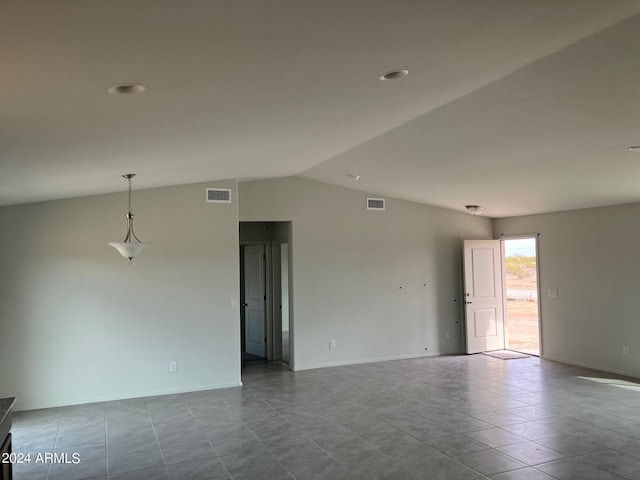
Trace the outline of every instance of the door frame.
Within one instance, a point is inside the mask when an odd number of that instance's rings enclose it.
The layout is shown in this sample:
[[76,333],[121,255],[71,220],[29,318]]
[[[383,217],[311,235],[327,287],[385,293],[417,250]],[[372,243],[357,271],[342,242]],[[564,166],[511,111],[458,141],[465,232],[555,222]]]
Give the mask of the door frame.
[[[245,301],[244,284],[244,246],[260,245],[264,247],[265,260],[265,293],[266,297],[265,310],[265,333],[267,338],[266,345],[266,359],[269,360],[273,359],[273,331],[272,298],[273,294],[272,267],[272,241],[240,241],[240,282],[241,306],[240,317],[242,333],[241,338],[242,343],[241,348],[245,341],[244,338],[245,322],[244,313],[242,305]],[[246,352],[246,345],[241,351]]]
[[462,349],[466,354],[467,346],[466,310],[465,303],[465,286],[464,257],[465,253],[464,248],[464,240],[500,240],[501,252],[501,268],[503,296],[503,323],[505,347],[506,349],[508,334],[507,329],[506,300],[506,268],[504,244],[503,240],[530,238],[535,238],[537,287],[538,293],[538,326],[539,348],[539,358],[543,358],[544,353],[542,315],[542,292],[540,268],[541,263],[540,250],[540,241],[541,233],[531,233],[507,235],[502,233],[496,238],[466,238],[460,237],[460,289],[462,301],[460,303],[460,312],[462,320],[463,333],[462,342]]
[[282,333],[281,329],[282,321],[282,312],[280,307],[281,285],[281,269],[280,240],[274,240],[271,242],[272,262],[272,268],[271,275],[273,288],[271,294],[272,300],[272,344],[273,360],[282,360]]
[[537,307],[538,313],[538,332],[539,354],[539,358],[543,358],[543,354],[542,317],[542,295],[540,269],[540,233],[527,234],[507,235],[501,232],[499,239],[501,242],[502,257],[503,297],[504,301],[505,333],[505,348],[508,343],[508,318],[507,313],[506,279],[506,264],[505,257],[504,240],[513,240],[531,238],[535,239],[537,289],[538,303]]
[[282,238],[272,240],[272,280],[273,284],[272,297],[272,306],[273,320],[272,324],[273,330],[272,332],[274,360],[282,360],[282,309],[281,305],[282,299],[282,289],[281,250],[281,245],[285,244],[288,245],[287,254],[287,276],[288,280],[287,289],[287,300],[288,298],[287,310],[289,314],[288,322],[289,328],[289,356],[288,365],[292,364],[291,356],[292,346],[292,329],[291,306],[291,261],[290,250],[291,244],[288,238]]

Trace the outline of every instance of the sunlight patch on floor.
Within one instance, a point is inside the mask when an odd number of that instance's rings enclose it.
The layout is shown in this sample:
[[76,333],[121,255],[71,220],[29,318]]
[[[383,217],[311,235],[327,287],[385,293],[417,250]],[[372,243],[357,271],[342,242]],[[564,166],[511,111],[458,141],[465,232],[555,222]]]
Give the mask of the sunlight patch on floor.
[[633,390],[640,391],[640,384],[633,382],[620,379],[604,378],[594,377],[590,377],[578,376],[577,378],[583,379],[598,383],[607,384],[611,386]]

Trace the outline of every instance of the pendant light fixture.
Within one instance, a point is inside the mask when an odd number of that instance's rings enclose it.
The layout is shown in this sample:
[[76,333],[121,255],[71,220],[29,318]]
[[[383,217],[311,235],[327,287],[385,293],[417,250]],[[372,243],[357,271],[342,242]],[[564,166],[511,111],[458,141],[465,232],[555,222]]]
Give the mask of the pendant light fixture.
[[466,205],[465,207],[468,213],[472,214],[473,215],[479,215],[483,213],[486,208],[486,207],[478,205]]
[[128,192],[128,210],[126,215],[127,223],[127,232],[123,242],[111,242],[107,244],[116,249],[123,257],[127,258],[131,265],[133,258],[139,254],[143,249],[151,244],[151,242],[143,242],[138,239],[133,230],[133,223],[134,215],[132,211],[131,201],[132,187],[132,179],[136,174],[124,174],[123,177],[128,180],[129,187]]

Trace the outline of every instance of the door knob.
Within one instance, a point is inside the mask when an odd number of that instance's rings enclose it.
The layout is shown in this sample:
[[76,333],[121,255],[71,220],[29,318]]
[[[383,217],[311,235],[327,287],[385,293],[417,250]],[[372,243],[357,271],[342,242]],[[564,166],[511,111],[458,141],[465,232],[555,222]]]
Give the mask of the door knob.
[[248,307],[249,306],[248,303],[243,303],[244,308],[245,307]]
[[465,301],[465,304],[472,304],[472,302],[470,301]]

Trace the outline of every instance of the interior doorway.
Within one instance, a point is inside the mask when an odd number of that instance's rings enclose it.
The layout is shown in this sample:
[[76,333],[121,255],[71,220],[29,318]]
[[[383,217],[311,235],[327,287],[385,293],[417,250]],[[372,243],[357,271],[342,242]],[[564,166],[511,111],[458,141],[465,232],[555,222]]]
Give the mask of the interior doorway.
[[540,326],[538,297],[539,287],[538,283],[537,252],[537,237],[507,238],[502,240],[504,289],[505,293],[505,345],[506,349],[533,355],[540,356]]
[[291,222],[240,222],[239,227],[240,251],[240,317],[242,366],[246,367],[249,363],[282,361],[288,368],[293,369],[293,322],[290,315],[292,294],[291,275]]

